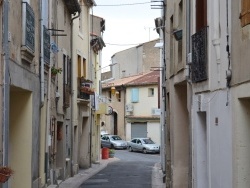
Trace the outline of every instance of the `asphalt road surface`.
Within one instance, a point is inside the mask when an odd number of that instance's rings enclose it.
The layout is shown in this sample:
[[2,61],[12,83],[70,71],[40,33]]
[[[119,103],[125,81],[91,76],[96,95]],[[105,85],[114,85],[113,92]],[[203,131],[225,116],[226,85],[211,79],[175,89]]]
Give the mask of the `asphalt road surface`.
[[119,161],[111,163],[104,169],[91,178],[84,182],[81,186],[81,188],[151,188],[151,181],[152,169],[155,163],[160,161],[160,154],[145,154],[138,152],[130,152],[127,150],[116,150],[115,157],[120,159]]

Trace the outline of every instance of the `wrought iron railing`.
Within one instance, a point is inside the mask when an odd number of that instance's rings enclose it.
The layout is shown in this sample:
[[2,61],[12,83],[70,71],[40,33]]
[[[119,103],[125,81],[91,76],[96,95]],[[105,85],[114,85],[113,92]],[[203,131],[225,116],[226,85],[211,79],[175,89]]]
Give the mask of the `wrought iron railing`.
[[208,67],[207,48],[207,27],[204,27],[198,32],[193,35],[192,36],[192,61],[191,70],[192,82],[200,82],[206,80],[207,80],[208,76],[208,71],[207,73]]

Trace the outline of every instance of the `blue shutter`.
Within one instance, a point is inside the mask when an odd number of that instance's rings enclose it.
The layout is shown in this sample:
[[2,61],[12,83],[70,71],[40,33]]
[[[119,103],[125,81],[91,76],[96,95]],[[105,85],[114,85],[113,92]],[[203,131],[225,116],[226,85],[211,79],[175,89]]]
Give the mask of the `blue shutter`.
[[139,102],[139,89],[137,88],[133,88],[131,91],[131,102],[134,103]]

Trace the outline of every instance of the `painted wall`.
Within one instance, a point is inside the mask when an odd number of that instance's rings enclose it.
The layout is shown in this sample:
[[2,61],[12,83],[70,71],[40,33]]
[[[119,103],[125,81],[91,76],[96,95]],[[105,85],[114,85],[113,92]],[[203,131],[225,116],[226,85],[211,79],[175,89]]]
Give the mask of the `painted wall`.
[[249,117],[250,109],[250,101],[249,103],[250,94],[249,90],[250,84],[249,85],[250,78],[249,74],[250,66],[249,62],[250,54],[248,53],[250,49],[250,35],[249,31],[250,29],[250,25],[242,27],[241,24],[241,19],[235,17],[241,13],[241,1],[231,1],[231,6],[232,11],[231,16],[231,20],[232,28],[230,33],[232,42],[231,49],[232,64],[231,67],[232,71],[231,92],[230,104],[232,104],[232,112],[233,138],[233,188],[245,188],[249,186],[250,180],[248,174],[250,173],[249,162],[249,155],[250,151],[249,144],[249,130],[250,121]]
[[[233,152],[232,143],[232,120],[231,111],[232,109],[231,102],[229,106],[226,106],[227,100],[227,91],[216,91],[204,95],[201,104],[201,110],[199,110],[199,101],[197,96],[194,97],[194,117],[194,122],[193,126],[194,132],[194,173],[196,173],[195,179],[197,183],[195,187],[199,187],[199,185],[203,185],[207,187],[222,187],[224,188],[229,187],[234,187],[232,184],[233,171],[232,166],[233,161],[232,156]],[[199,116],[200,111],[206,113],[206,118],[202,120]],[[203,125],[205,130],[201,131]],[[204,169],[208,169],[205,174]],[[204,164],[205,161],[208,164]],[[204,175],[207,175],[206,179]]]
[[249,124],[250,126],[250,120],[249,116],[250,110],[250,104],[249,100],[250,96],[250,92],[249,90],[250,84],[246,83],[232,88],[232,99],[231,103],[233,108],[232,118],[233,122],[232,124],[238,126],[233,126],[233,163],[233,188],[239,188],[243,187],[244,188],[248,187],[250,180],[248,174],[250,173],[250,169],[248,164],[249,162],[249,154],[250,150],[249,145],[249,136],[248,136],[250,129]]
[[[151,116],[152,114],[152,108],[158,108],[158,88],[156,85],[153,85],[145,87],[140,86],[128,87],[126,91],[126,104],[132,104],[133,106],[133,115],[138,116]],[[133,89],[134,88],[139,88],[139,102],[137,103],[131,103],[131,89]],[[154,96],[149,96],[149,92],[148,89],[150,88],[154,88]]]

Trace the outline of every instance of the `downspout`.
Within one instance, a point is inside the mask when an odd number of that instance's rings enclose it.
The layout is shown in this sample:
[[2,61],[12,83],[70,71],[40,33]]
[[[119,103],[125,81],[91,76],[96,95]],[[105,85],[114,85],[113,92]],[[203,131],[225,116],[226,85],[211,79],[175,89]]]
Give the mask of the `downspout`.
[[43,41],[44,41],[43,36],[43,14],[42,12],[43,0],[40,0],[40,20],[39,18],[40,26],[40,37],[41,35],[40,42],[40,49],[41,47],[40,52],[40,84],[41,88],[39,89],[41,89],[40,98],[41,107],[43,107],[44,103],[44,55],[43,57],[44,53],[44,49],[43,46],[44,48]]
[[[50,126],[50,98],[51,80],[51,69],[52,65],[50,60],[50,64],[48,73],[47,96],[46,113],[46,130],[45,135],[46,133],[45,144],[45,168],[46,178],[45,182],[47,183],[47,178],[48,180],[50,175],[49,168],[50,170],[49,159],[49,140],[50,130],[49,132]],[[52,2],[49,2],[48,6],[49,8],[49,12],[48,10],[49,15],[48,16],[50,21],[52,17],[50,10],[51,12],[52,8]],[[42,1],[44,0],[40,0]],[[50,24],[49,22],[48,24]]]
[[[192,135],[193,129],[192,120],[193,102],[193,93],[192,82],[188,80],[187,83],[189,83],[189,92],[190,98],[188,110],[189,112],[189,161],[188,180],[188,186],[189,188],[193,187],[193,180],[192,182],[193,173],[192,169],[193,165],[193,154],[192,156],[193,150],[193,133]],[[187,64],[189,60],[187,55],[191,53],[192,46],[191,39],[191,27],[190,29],[191,23],[191,13],[190,15],[191,9],[191,0],[187,0],[186,3],[186,53],[186,62]],[[190,66],[187,65],[189,74],[188,79],[190,79]]]
[[[2,113],[3,117],[3,144],[3,164],[4,166],[8,166],[9,160],[8,162],[9,155],[8,157],[9,143],[9,109],[10,97],[9,99],[10,93],[10,80],[9,73],[10,75],[9,68],[9,58],[8,29],[8,23],[9,25],[8,17],[9,11],[8,13],[9,7],[9,2],[8,0],[4,0],[3,5],[3,55],[3,62],[4,60],[3,68],[4,72],[3,79],[4,83],[3,84],[3,91],[2,89],[3,95]],[[8,188],[8,182],[3,184],[3,188]]]
[[71,41],[71,106],[71,131],[71,150],[70,154],[71,162],[70,168],[71,176],[74,176],[73,168],[74,164],[73,158],[73,154],[74,142],[73,144],[74,138],[74,128],[73,130],[74,122],[74,103],[75,105],[74,96],[75,93],[74,88],[74,72],[73,65],[74,61],[72,60],[73,58],[73,26],[73,22],[75,19],[80,17],[80,15],[81,11],[79,11],[77,16],[73,17],[71,20],[71,37],[70,35]]
[[[92,105],[91,103],[90,105],[90,131],[89,136],[90,134],[90,140],[89,151],[90,155],[89,160],[90,166],[91,168],[92,158],[92,131],[93,125],[92,127],[93,119],[92,109]],[[92,55],[92,48],[90,47],[90,43],[89,44],[90,50],[89,48],[90,58],[89,56],[90,60],[90,71],[91,81],[92,79],[92,67],[93,69],[92,64],[93,66],[92,60],[93,62]],[[91,26],[91,33],[93,34],[93,9],[92,7]],[[91,36],[91,40],[93,39],[93,35],[92,34]],[[94,100],[91,96],[91,102],[92,104],[92,100]],[[89,13],[88,15],[90,15]],[[90,42],[90,40],[88,41]]]

